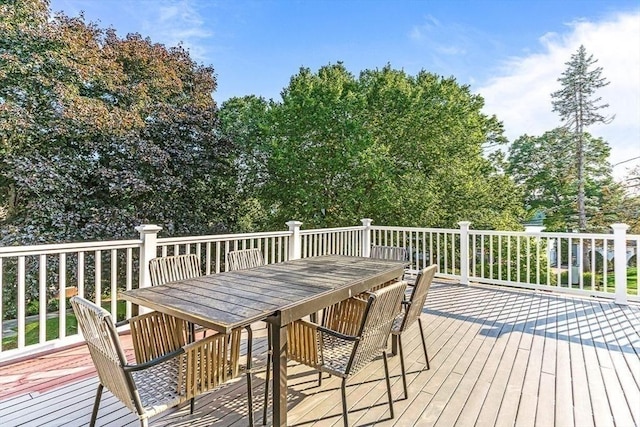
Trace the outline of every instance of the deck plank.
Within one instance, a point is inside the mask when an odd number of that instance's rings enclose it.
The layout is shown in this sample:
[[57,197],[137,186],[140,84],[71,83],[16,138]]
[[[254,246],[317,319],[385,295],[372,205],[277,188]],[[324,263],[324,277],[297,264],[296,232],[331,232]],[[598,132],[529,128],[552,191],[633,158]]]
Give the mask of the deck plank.
[[544,321],[546,313],[546,300],[540,299],[536,299],[531,307],[529,316],[532,316],[533,322],[530,335],[531,337],[529,346],[525,346],[529,352],[525,376],[522,388],[515,426],[518,427],[530,427],[535,426],[535,422],[538,405],[539,388],[542,371],[542,363],[544,351],[544,335],[536,333]]
[[[574,400],[571,370],[570,343],[568,340],[557,339],[556,344],[556,379],[555,402],[555,421],[556,425],[575,425],[574,416]],[[564,301],[557,314],[557,332],[559,334],[567,334],[571,327],[570,313],[568,311],[568,304]]]
[[[435,283],[430,292],[423,315],[431,369],[426,371],[417,324],[406,333],[403,339],[408,376],[409,399],[401,399],[402,387],[398,357],[389,357],[389,364],[396,417],[389,420],[382,360],[378,360],[349,380],[347,389],[351,424],[355,426],[432,426],[439,427],[496,425],[577,427],[639,425],[640,395],[640,326],[640,305],[619,306],[607,301],[537,292]],[[82,425],[89,421],[97,382],[95,375],[76,376],[65,382],[62,373],[92,369],[82,358],[82,348],[70,349],[68,359],[63,351],[29,362],[0,367],[0,423],[3,427]],[[317,375],[307,368],[290,362],[288,403],[290,425],[309,427],[342,426],[340,379],[325,377],[321,388],[316,385]],[[195,414],[189,414],[188,405],[168,411],[152,419],[152,427],[189,426],[243,427],[247,425],[246,381],[243,377],[197,399]],[[99,426],[138,426],[137,418],[109,392],[104,392],[97,422]],[[264,376],[263,371],[253,375],[254,413],[256,425],[261,425]],[[255,364],[264,364],[266,345],[265,328],[256,328]],[[268,423],[272,414],[269,406]]]

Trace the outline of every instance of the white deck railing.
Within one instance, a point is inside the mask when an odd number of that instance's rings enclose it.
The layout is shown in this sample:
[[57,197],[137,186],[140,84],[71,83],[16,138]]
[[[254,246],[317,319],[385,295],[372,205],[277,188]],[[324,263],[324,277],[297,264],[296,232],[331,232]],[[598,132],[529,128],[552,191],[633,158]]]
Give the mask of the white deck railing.
[[128,303],[118,302],[118,291],[151,285],[147,268],[139,268],[154,257],[195,252],[201,260],[204,274],[218,273],[226,270],[225,254],[232,250],[260,247],[268,264],[299,258],[331,254],[368,256],[371,245],[405,246],[410,254],[410,270],[416,271],[434,263],[439,266],[438,277],[456,280],[463,284],[474,282],[567,292],[615,299],[617,303],[639,302],[637,281],[627,286],[627,267],[636,267],[640,235],[626,235],[627,225],[613,224],[614,234],[545,233],[538,230],[521,232],[470,230],[468,222],[460,222],[460,229],[446,229],[373,226],[370,219],[363,219],[361,226],[308,230],[300,230],[300,222],[290,221],[288,231],[165,238],[158,238],[160,227],[149,225],[138,227],[140,239],[134,240],[0,248],[0,318],[5,319],[0,326],[3,338],[0,354],[0,361],[59,347],[80,340],[73,326],[75,321],[67,305],[55,303],[75,293],[101,304],[119,318],[130,317],[135,309]]

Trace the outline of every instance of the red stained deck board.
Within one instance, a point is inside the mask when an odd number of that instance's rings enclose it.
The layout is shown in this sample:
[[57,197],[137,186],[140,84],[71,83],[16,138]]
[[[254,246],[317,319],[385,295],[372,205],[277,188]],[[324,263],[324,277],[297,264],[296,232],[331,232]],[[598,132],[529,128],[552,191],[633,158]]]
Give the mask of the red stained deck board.
[[[5,399],[31,393],[41,393],[56,387],[97,375],[85,343],[71,348],[46,354],[15,363],[0,367],[0,399]],[[132,344],[130,335],[122,335],[120,340],[128,358],[133,355]]]

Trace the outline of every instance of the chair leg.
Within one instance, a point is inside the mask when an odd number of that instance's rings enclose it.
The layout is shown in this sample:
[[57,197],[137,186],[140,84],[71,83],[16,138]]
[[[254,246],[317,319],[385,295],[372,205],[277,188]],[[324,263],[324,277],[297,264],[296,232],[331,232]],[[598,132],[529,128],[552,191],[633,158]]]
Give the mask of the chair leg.
[[400,360],[402,376],[403,387],[404,393],[404,399],[408,399],[408,394],[406,376],[405,364],[403,352],[403,348],[402,344],[401,335],[398,335],[398,344]]
[[430,368],[429,359],[428,357],[426,344],[425,340],[423,327],[421,318],[418,318],[418,322],[421,336],[423,349],[425,357],[427,370],[431,369]]
[[251,327],[250,325],[245,328],[247,331],[247,364],[246,368],[247,374],[247,392],[248,404],[249,426],[253,427],[254,423],[253,416],[253,405],[252,398],[253,400],[251,372],[252,364],[252,344],[253,340]]
[[269,386],[270,382],[270,378],[272,359],[272,355],[271,330],[271,324],[267,323],[267,330],[268,344],[265,383],[264,405],[263,408],[263,425],[266,425],[268,405]]
[[90,422],[90,427],[94,427],[96,422],[99,405],[100,405],[101,397],[103,389],[103,385],[100,383],[98,386],[95,399],[94,405]]
[[342,378],[341,389],[342,397],[343,419],[344,427],[348,427],[349,426],[348,415],[347,407],[346,394],[346,378]]
[[392,399],[390,379],[388,365],[387,357],[387,353],[384,349],[383,352],[383,356],[385,372],[387,391],[389,405],[390,413],[390,418],[393,419],[394,417],[393,401]]

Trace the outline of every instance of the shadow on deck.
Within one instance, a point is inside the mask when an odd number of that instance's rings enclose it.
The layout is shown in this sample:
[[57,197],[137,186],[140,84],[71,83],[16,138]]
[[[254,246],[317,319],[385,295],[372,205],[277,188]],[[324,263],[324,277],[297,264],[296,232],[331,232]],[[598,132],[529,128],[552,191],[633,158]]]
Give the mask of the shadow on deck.
[[[347,396],[350,409],[349,419],[352,425],[409,426],[483,426],[506,425],[529,426],[640,426],[640,306],[619,306],[607,301],[501,288],[437,283],[432,287],[423,315],[431,369],[425,369],[417,325],[403,339],[408,372],[409,399],[401,400],[402,387],[398,357],[390,358],[396,417],[389,420],[382,361],[377,361],[348,381]],[[98,381],[83,346],[6,366],[0,368],[0,426],[32,426],[87,425]],[[321,387],[317,387],[317,374],[292,362],[289,366],[289,426],[324,426],[341,425],[340,382],[335,378],[325,378]],[[198,398],[193,416],[187,405],[151,419],[151,426],[247,426],[248,422],[245,380],[239,379]],[[137,419],[109,393],[104,392],[97,425],[113,426],[138,425]],[[264,376],[263,372],[254,376],[254,418],[258,426],[262,421]],[[264,365],[266,338],[264,328],[256,324],[255,363]]]

